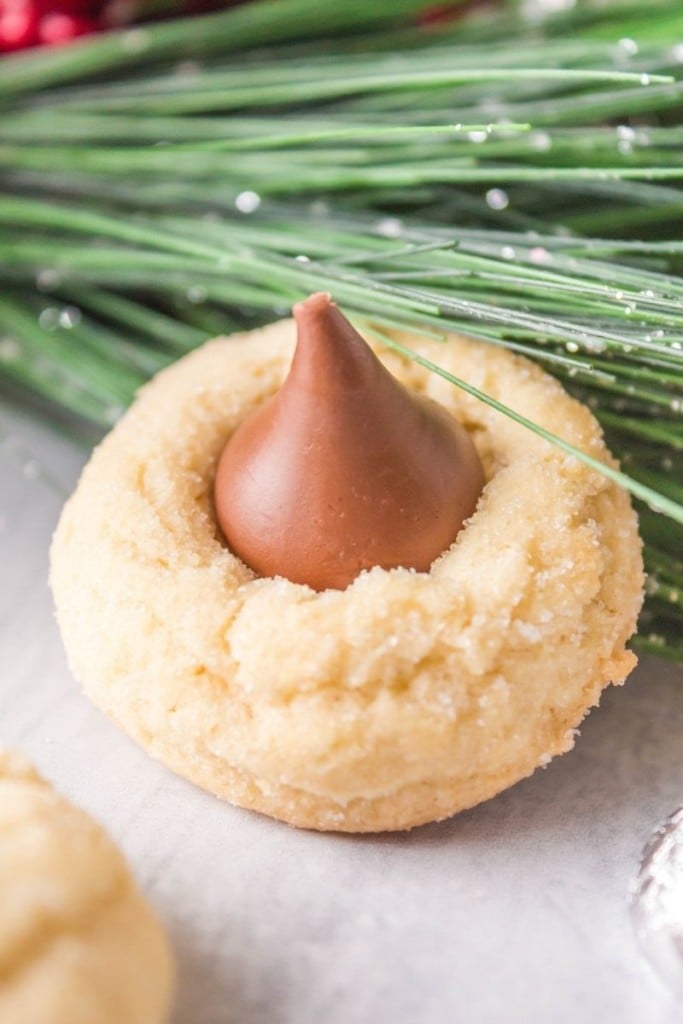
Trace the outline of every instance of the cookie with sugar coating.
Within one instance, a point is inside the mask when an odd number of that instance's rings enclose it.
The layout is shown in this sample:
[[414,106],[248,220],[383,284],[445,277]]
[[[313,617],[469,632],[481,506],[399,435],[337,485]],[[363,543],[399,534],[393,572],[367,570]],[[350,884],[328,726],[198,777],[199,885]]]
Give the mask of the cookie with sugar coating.
[[[177,772],[225,799],[304,827],[346,831],[404,829],[449,815],[489,798],[572,746],[576,728],[608,682],[622,682],[637,660],[626,648],[641,606],[643,573],[636,519],[627,494],[597,472],[418,365],[381,349],[381,360],[407,386],[439,402],[468,428],[484,464],[487,482],[474,516],[428,572],[375,568],[358,576],[344,591],[315,591],[279,578],[259,578],[225,546],[216,524],[211,495],[216,464],[225,442],[248,413],[276,391],[287,373],[296,335],[288,319],[255,332],[212,341],[155,377],[93,455],[64,511],[53,542],[51,578],[59,622],[72,670],[90,697],[151,753]],[[401,334],[403,343],[597,458],[614,466],[594,417],[535,365],[498,348],[452,336],[443,343]]]
[[119,851],[92,818],[63,799],[18,755],[0,752],[0,1003],[0,1019],[7,1024],[166,1024],[174,986],[172,960],[165,934],[139,892]]

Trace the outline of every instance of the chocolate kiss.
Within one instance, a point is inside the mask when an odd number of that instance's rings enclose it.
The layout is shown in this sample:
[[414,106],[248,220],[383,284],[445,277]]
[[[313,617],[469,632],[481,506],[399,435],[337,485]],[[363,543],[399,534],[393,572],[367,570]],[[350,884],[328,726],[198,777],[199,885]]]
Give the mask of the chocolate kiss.
[[440,406],[407,390],[390,374],[326,294],[320,293],[293,307],[299,336],[290,372],[279,392],[243,421],[225,447],[218,466],[215,487],[215,504],[218,521],[231,550],[261,576],[280,576],[316,589],[345,588],[364,568],[404,566],[424,571],[451,543],[474,510],[484,482],[481,463],[468,433]]

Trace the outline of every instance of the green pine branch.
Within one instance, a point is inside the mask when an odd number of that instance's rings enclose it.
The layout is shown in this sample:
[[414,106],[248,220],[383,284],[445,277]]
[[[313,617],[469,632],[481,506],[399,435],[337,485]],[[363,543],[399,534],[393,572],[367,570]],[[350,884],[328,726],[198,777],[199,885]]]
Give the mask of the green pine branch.
[[681,186],[683,14],[667,1],[595,3],[585,0],[557,18],[526,22],[515,4],[427,29],[415,25],[424,0],[322,5],[316,0],[263,0],[217,14],[109,34],[59,50],[39,51],[0,62],[0,375],[103,428],[115,420],[148,375],[211,335],[285,315],[292,303],[312,290],[329,289],[345,309],[390,343],[386,328],[398,326],[439,338],[455,330],[536,359],[594,411],[623,467],[610,475],[636,497],[650,582],[638,645],[683,662],[683,486],[683,259]]

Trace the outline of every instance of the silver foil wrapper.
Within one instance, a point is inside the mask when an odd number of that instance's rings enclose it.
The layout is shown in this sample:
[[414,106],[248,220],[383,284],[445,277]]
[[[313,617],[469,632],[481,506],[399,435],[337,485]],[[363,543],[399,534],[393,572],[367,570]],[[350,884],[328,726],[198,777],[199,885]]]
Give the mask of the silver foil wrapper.
[[683,807],[679,807],[653,834],[645,848],[631,888],[631,914],[640,948],[657,975],[679,1000],[683,1000]]

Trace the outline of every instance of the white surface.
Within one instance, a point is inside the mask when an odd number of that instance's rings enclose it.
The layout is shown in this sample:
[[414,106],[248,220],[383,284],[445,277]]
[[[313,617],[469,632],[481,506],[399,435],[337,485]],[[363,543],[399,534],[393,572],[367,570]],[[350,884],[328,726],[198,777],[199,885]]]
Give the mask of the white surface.
[[612,689],[584,726],[576,750],[491,802],[448,822],[391,837],[348,837],[305,833],[224,805],[168,773],[125,738],[82,698],[66,667],[46,585],[48,542],[60,508],[61,495],[26,462],[31,451],[66,492],[73,484],[86,452],[7,407],[0,409],[0,743],[25,750],[64,793],[96,815],[126,851],[139,879],[170,929],[179,962],[179,992],[174,1024],[461,1024],[637,1024],[667,1024],[682,1020],[683,1009],[660,987],[637,952],[626,907],[626,888],[650,829],[683,800],[683,672],[663,663],[647,661],[624,689]]

